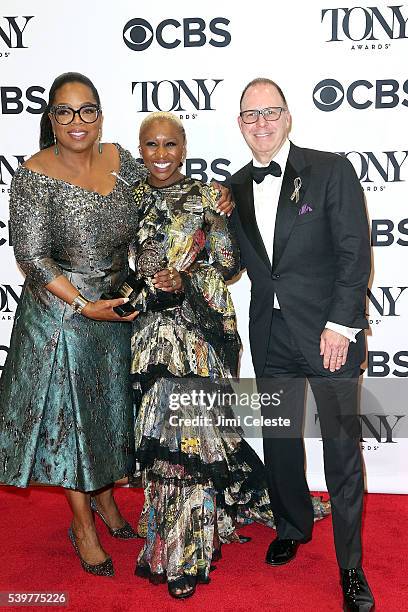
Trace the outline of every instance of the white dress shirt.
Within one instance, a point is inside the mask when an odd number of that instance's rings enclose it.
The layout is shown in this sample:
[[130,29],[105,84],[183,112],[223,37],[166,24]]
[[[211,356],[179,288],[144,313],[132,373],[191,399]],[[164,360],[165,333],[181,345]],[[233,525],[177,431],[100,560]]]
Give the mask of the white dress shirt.
[[[287,139],[273,159],[281,166],[282,174],[279,178],[271,175],[266,175],[263,181],[259,184],[253,181],[253,190],[255,214],[258,227],[270,261],[272,266],[274,235],[277,210],[282,183],[290,148],[290,143]],[[339,333],[348,338],[351,342],[356,342],[356,336],[360,329],[348,327],[328,321],[325,327]],[[274,296],[274,308],[281,309],[276,294]],[[261,164],[254,157],[253,165],[259,167],[267,166],[269,164]]]

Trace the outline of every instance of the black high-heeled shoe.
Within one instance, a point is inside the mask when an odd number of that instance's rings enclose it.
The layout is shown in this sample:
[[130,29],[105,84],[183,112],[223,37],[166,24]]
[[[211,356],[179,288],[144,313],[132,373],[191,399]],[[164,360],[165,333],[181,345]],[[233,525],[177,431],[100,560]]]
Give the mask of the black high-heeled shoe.
[[97,506],[95,499],[91,496],[91,503],[90,501],[91,510],[96,513],[106,526],[111,536],[120,539],[135,539],[139,537],[130,524],[126,522],[122,527],[116,529],[112,529],[109,525],[106,519]]
[[76,553],[80,560],[82,568],[87,572],[94,575],[99,576],[106,576],[110,577],[114,576],[114,569],[111,557],[108,557],[104,562],[97,564],[92,565],[88,563],[83,559],[81,555],[77,544],[75,535],[71,526],[68,531],[68,536],[74,548]]
[[[168,582],[168,589],[169,593],[173,598],[178,599],[185,599],[192,596],[195,592],[196,588],[196,582],[195,577],[189,576],[184,576]],[[187,588],[185,587],[189,587],[189,590],[184,592],[176,593],[177,590],[181,590]]]

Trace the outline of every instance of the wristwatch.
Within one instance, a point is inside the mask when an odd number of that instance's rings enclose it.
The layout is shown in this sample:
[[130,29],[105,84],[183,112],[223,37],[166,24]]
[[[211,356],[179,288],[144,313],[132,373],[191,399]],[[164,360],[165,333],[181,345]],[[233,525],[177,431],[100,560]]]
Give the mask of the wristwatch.
[[74,299],[70,305],[76,313],[80,314],[85,306],[90,302],[80,294],[78,294]]

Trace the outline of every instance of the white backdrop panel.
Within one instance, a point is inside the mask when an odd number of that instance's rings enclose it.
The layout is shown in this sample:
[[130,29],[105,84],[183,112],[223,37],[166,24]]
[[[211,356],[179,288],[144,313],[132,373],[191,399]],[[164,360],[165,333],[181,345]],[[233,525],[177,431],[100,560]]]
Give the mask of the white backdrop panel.
[[[267,76],[279,82],[286,94],[293,117],[292,140],[299,145],[347,154],[354,165],[366,193],[369,216],[373,227],[373,258],[372,299],[368,305],[372,324],[368,342],[370,358],[366,377],[408,378],[408,285],[407,278],[408,215],[406,211],[408,166],[407,135],[408,80],[406,70],[408,5],[391,6],[381,0],[367,7],[345,0],[340,7],[338,1],[272,3],[261,0],[250,11],[237,3],[208,1],[203,6],[182,0],[172,6],[160,0],[147,8],[129,0],[109,4],[93,0],[84,3],[74,0],[65,7],[50,0],[2,0],[0,8],[0,77],[1,99],[0,128],[0,367],[4,362],[21,280],[8,239],[8,187],[19,158],[26,158],[37,150],[41,105],[55,76],[70,69],[88,74],[100,91],[104,112],[104,140],[119,142],[137,156],[137,130],[147,111],[174,109],[185,122],[188,138],[188,161],[198,178],[221,180],[249,160],[248,151],[237,128],[238,100],[245,83],[257,76]],[[408,443],[397,434],[392,443],[374,440],[363,445],[369,491],[408,492],[405,462]],[[238,313],[239,327],[244,343],[241,372],[247,378],[253,373],[248,344],[249,281],[245,274],[231,288]],[[307,440],[308,478],[312,488],[325,489],[320,440]],[[383,413],[393,415],[398,407],[384,403]],[[262,455],[260,439],[251,441]]]

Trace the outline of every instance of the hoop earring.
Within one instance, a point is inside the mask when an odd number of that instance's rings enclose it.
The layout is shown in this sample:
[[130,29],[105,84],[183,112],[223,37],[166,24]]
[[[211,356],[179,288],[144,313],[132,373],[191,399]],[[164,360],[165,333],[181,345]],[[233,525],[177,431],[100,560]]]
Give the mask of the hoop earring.
[[100,128],[98,139],[99,137],[98,146],[98,150],[99,154],[102,154],[102,145],[101,141],[102,135],[102,131]]
[[57,139],[55,133],[54,134],[54,152],[57,157],[59,154],[59,149]]

